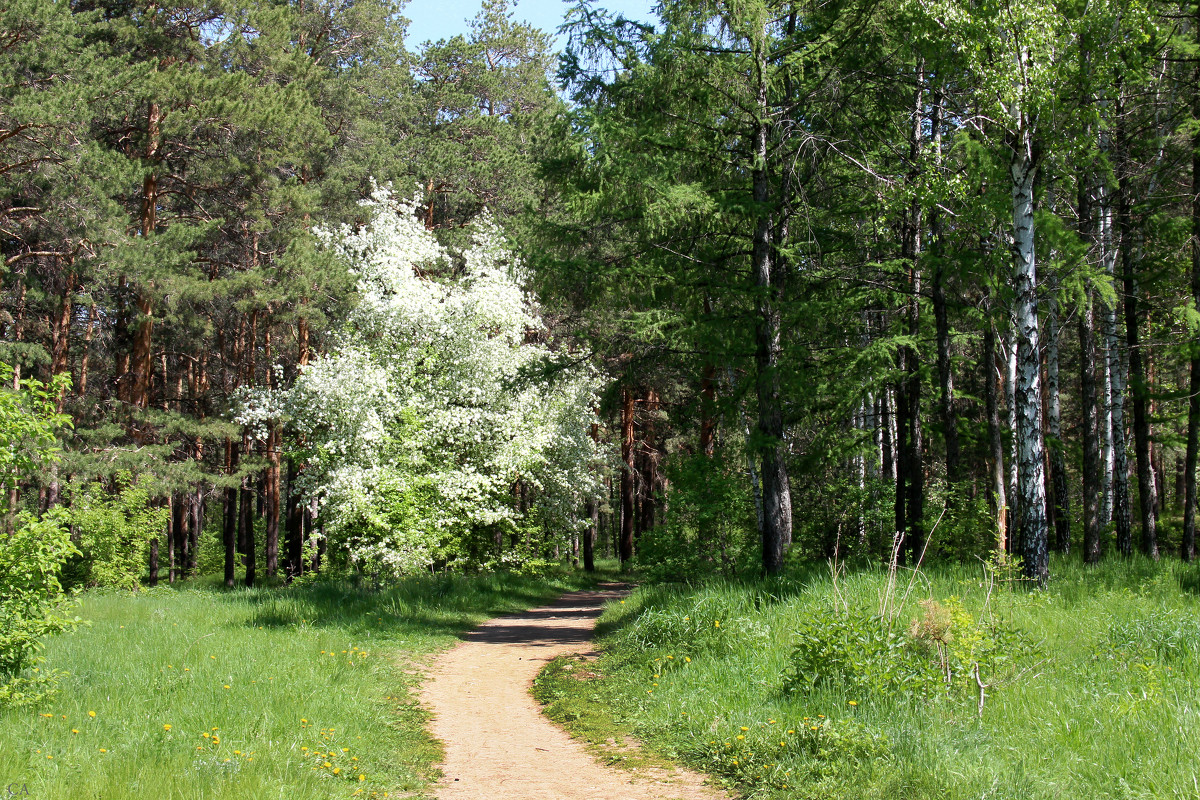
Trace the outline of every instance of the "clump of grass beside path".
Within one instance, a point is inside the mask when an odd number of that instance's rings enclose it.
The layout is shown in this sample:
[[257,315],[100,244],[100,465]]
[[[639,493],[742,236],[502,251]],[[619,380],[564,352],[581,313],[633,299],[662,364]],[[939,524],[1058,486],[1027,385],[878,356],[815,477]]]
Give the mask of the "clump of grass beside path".
[[562,592],[592,584],[580,573],[565,572],[543,580],[511,575],[419,577],[378,592],[360,591],[343,582],[312,583],[301,587],[226,591],[207,580],[135,593],[88,593],[78,613],[90,623],[73,633],[48,639],[42,668],[67,671],[55,696],[39,706],[0,710],[0,786],[27,787],[30,797],[112,800],[306,798],[422,796],[439,752],[424,729],[425,715],[410,693],[432,653],[454,642],[457,635],[489,617],[538,605]]

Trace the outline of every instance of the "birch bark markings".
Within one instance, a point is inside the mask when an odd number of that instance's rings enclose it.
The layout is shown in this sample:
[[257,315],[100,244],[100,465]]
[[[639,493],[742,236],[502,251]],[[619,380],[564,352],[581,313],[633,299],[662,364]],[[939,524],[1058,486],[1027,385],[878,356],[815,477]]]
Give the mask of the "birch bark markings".
[[[1181,556],[1186,561],[1192,560],[1195,556],[1196,474],[1200,437],[1200,342],[1197,332],[1193,332],[1192,355],[1190,360],[1188,417],[1184,471],[1184,528],[1181,545]],[[1194,313],[1200,313],[1200,126],[1192,135],[1191,190],[1191,288]],[[1200,62],[1194,71],[1192,89],[1192,118],[1200,124]],[[1193,26],[1195,45],[1200,49],[1200,3],[1197,3]]]
[[[1021,124],[1012,144],[1009,168],[1013,205],[1014,253],[1013,275],[1015,332],[1017,352],[1016,381],[1014,388],[1015,432],[1018,467],[1018,508],[1017,531],[1027,575],[1043,585],[1048,577],[1048,546],[1045,488],[1044,443],[1041,424],[1042,409],[1037,298],[1037,279],[1034,234],[1034,185],[1037,169],[1033,148],[1032,130]],[[1019,109],[1016,116],[1020,119],[1025,112]]]

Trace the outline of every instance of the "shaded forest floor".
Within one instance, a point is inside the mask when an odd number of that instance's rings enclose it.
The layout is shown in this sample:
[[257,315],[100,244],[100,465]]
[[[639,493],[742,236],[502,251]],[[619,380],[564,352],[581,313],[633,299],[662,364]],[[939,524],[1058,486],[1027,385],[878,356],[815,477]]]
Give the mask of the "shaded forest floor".
[[422,797],[441,751],[426,731],[427,716],[412,693],[431,653],[449,646],[463,633],[488,617],[536,606],[564,592],[593,584],[579,573],[543,579],[507,575],[410,579],[382,592],[362,592],[345,583],[316,583],[284,589],[225,590],[206,579],[131,593],[89,592],[77,612],[89,624],[47,641],[42,668],[66,671],[55,697],[33,707],[0,709],[0,786],[27,787],[30,797],[138,800],[232,798]]
[[[934,566],[915,576],[901,571],[893,582],[880,570],[834,572],[825,564],[775,580],[641,587],[623,604],[611,605],[600,621],[602,657],[584,668],[557,661],[539,677],[540,695],[552,715],[582,736],[614,725],[645,739],[653,749],[722,779],[749,798],[930,798],[1196,798],[1200,789],[1200,569],[1176,561],[1114,560],[1092,569],[1071,560],[1055,560],[1049,590],[1034,593],[989,575],[981,566]],[[933,662],[935,681],[921,684],[921,658]],[[889,636],[877,636],[881,613],[892,620]],[[947,687],[938,671],[943,659],[953,667]],[[982,663],[979,676],[962,668]],[[979,683],[985,687],[981,712]]]

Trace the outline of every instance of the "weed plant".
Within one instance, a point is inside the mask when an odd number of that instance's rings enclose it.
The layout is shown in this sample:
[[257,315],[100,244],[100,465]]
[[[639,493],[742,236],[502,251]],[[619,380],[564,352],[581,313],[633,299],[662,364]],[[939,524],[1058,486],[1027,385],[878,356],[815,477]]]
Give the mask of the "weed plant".
[[581,574],[566,573],[541,579],[500,574],[411,578],[377,593],[357,588],[347,581],[321,581],[285,588],[224,591],[214,578],[132,593],[96,590],[85,594],[78,613],[90,622],[75,632],[48,638],[41,668],[66,670],[55,696],[32,707],[0,709],[0,785],[33,797],[111,800],[307,798],[422,796],[439,751],[424,729],[425,716],[412,693],[431,654],[486,617],[536,605],[563,591],[589,583]]
[[1197,798],[1200,792],[1200,607],[1200,572],[1194,565],[1113,560],[1094,568],[1069,559],[1054,562],[1050,587],[1042,592],[1002,582],[979,566],[933,566],[918,575],[864,569],[847,574],[809,566],[777,579],[646,586],[602,616],[605,655],[595,669],[605,674],[602,696],[635,731],[663,751],[721,778],[752,798],[868,798],[918,800],[1109,798]]

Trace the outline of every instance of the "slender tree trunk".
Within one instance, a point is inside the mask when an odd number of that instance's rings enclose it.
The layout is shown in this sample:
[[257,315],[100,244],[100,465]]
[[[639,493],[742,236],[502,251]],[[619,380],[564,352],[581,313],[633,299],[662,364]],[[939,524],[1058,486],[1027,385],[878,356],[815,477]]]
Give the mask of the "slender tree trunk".
[[752,272],[758,293],[758,318],[756,324],[756,385],[759,415],[757,428],[763,497],[762,566],[765,574],[776,574],[782,569],[784,553],[792,539],[792,505],[785,458],[784,429],[778,370],[781,338],[781,321],[777,301],[779,277],[773,273],[773,248],[772,235],[770,178],[768,172],[769,117],[765,37],[756,38],[754,49],[757,66],[756,108],[758,116],[754,129],[754,162],[752,170],[752,196],[756,209],[756,224],[751,255]]
[[268,577],[273,577],[278,573],[279,529],[281,505],[280,490],[280,437],[279,424],[274,424],[269,434],[267,450],[268,462],[265,505],[266,517],[265,543],[266,573]]
[[245,586],[250,587],[255,586],[256,574],[256,560],[257,556],[253,520],[253,509],[255,502],[254,492],[251,486],[251,478],[247,477],[243,482],[241,493],[239,529],[243,531],[245,548],[244,560],[245,566]]
[[1158,495],[1154,486],[1154,475],[1150,462],[1150,422],[1146,407],[1147,397],[1146,374],[1140,338],[1137,271],[1133,250],[1133,225],[1131,221],[1128,154],[1129,144],[1124,133],[1123,102],[1118,98],[1117,113],[1117,137],[1120,163],[1118,167],[1117,190],[1117,222],[1120,238],[1121,274],[1125,297],[1125,340],[1129,357],[1128,389],[1133,403],[1133,445],[1138,481],[1138,506],[1142,527],[1142,552],[1154,559],[1158,559]]
[[[1094,313],[1094,293],[1089,286],[1084,291],[1083,299],[1078,315],[1078,335],[1080,346],[1080,391],[1081,435],[1083,456],[1081,473],[1083,512],[1083,560],[1089,564],[1096,564],[1101,556],[1100,516],[1101,492],[1100,480],[1101,470],[1098,436],[1096,368]],[[1094,244],[1091,201],[1091,188],[1085,178],[1081,177],[1079,195],[1080,232],[1084,241]]]
[[189,504],[190,508],[190,519],[188,541],[188,553],[187,570],[189,576],[195,576],[198,571],[198,559],[200,538],[203,532],[204,510],[204,491],[202,487],[197,487],[191,495]]
[[1045,357],[1046,367],[1047,430],[1050,438],[1048,452],[1050,464],[1051,510],[1055,534],[1054,549],[1062,554],[1070,551],[1070,507],[1066,466],[1063,451],[1059,373],[1059,324],[1057,298],[1057,276],[1050,272],[1047,304]]
[[87,389],[89,373],[90,347],[95,326],[99,318],[96,304],[92,303],[89,310],[89,317],[85,332],[79,368],[79,378],[76,388],[76,396],[81,397],[85,396]]
[[586,514],[590,522],[588,527],[582,533],[582,543],[584,570],[590,573],[595,571],[595,543],[600,531],[599,504],[596,500],[588,499],[586,503]]
[[1018,468],[1018,512],[1017,529],[1027,575],[1043,586],[1048,578],[1048,534],[1046,520],[1044,451],[1039,346],[1039,326],[1037,306],[1037,279],[1034,240],[1034,183],[1036,172],[1032,151],[1032,133],[1025,129],[1015,144],[1010,164],[1014,225],[1014,312],[1016,324],[1017,380],[1014,390]]
[[1004,458],[1003,431],[1000,418],[998,381],[1001,373],[996,344],[997,338],[994,325],[989,321],[985,326],[983,360],[985,383],[985,399],[991,467],[991,478],[989,496],[996,518],[997,531],[996,544],[999,552],[1006,552],[1008,547],[1008,512],[1006,486],[1007,482]]
[[[903,566],[907,564],[908,538],[908,528],[909,472],[913,463],[910,451],[912,426],[909,419],[912,407],[908,399],[906,381],[897,381],[894,388],[895,408],[894,415],[896,420],[895,459],[894,524],[895,549],[897,564]],[[897,353],[899,373],[907,373],[907,348],[903,348]]]
[[180,577],[177,565],[177,556],[178,544],[182,539],[184,520],[182,495],[176,492],[171,498],[171,514],[167,537],[168,563],[168,583],[173,583]]
[[[223,538],[224,554],[224,583],[226,588],[233,588],[235,583],[236,554],[238,525],[238,488],[232,485],[224,490]],[[228,436],[225,443],[226,457],[226,474],[231,478],[237,471],[239,453],[237,445]]]
[[303,513],[296,486],[298,471],[294,460],[288,458],[286,482],[286,560],[286,576],[289,581],[303,573]]
[[[1181,546],[1181,556],[1186,562],[1195,558],[1196,477],[1198,454],[1200,450],[1200,332],[1193,332],[1190,361],[1188,418],[1184,467],[1184,527]],[[1194,310],[1200,313],[1200,128],[1193,133],[1191,142],[1193,150],[1191,169],[1192,192],[1191,287]],[[1200,62],[1194,72],[1192,95],[1192,117],[1200,121]],[[1200,48],[1200,4],[1197,4],[1193,25],[1193,33],[1196,44]]]
[[[1132,529],[1128,479],[1128,471],[1124,405],[1125,390],[1115,307],[1106,308],[1104,320],[1109,391],[1108,408],[1110,418],[1112,518],[1115,526],[1117,546],[1122,555],[1130,555],[1132,551]],[[1101,228],[1102,262],[1109,276],[1114,276],[1118,252],[1115,246],[1111,202],[1105,189],[1101,194]]]
[[150,542],[150,546],[148,570],[148,585],[151,587],[157,586],[159,581],[159,561],[160,533],[156,532]]
[[702,374],[700,384],[700,415],[699,446],[700,452],[709,457],[713,456],[716,424],[715,413],[715,383],[716,369],[714,365],[706,364]]
[[635,505],[634,486],[634,423],[635,399],[631,389],[625,388],[622,397],[622,460],[623,464],[620,483],[620,504],[621,510],[619,543],[618,552],[621,563],[626,564],[633,556],[634,524]]

